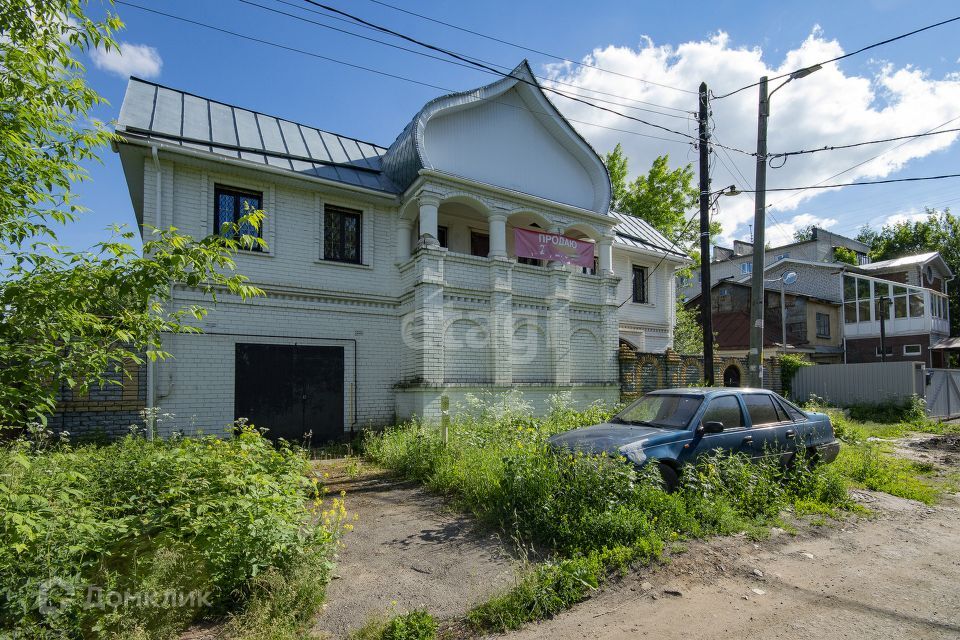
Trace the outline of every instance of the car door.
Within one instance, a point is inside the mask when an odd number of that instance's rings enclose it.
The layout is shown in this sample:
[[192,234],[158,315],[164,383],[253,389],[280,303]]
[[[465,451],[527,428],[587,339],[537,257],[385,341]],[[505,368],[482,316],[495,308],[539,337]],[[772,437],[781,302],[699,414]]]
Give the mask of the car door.
[[702,455],[718,450],[733,452],[752,451],[744,440],[748,435],[748,430],[741,403],[735,393],[711,396],[708,400],[700,420],[698,426],[711,422],[721,422],[724,426],[724,430],[719,433],[703,433],[698,428],[693,438],[686,446],[682,457],[690,461]]
[[783,409],[772,395],[767,393],[743,393],[742,396],[749,420],[752,451],[752,457],[758,459],[767,457],[788,460],[792,454],[794,449],[793,438],[788,436],[792,422],[788,418]]

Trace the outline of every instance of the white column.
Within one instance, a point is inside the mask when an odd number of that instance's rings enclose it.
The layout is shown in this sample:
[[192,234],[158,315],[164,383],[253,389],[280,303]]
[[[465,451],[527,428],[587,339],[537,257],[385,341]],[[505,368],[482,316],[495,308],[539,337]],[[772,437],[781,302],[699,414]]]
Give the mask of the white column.
[[506,244],[506,223],[507,217],[504,213],[495,212],[488,215],[489,231],[489,257],[507,257]]
[[400,218],[397,221],[396,256],[397,262],[403,262],[410,258],[411,254],[411,231],[413,224],[411,220]]
[[605,276],[614,274],[612,254],[612,248],[613,238],[609,236],[603,236],[597,243],[597,247],[599,251],[598,259],[599,275]]
[[439,247],[439,243],[437,239],[438,235],[438,209],[440,202],[440,196],[432,192],[422,192],[418,195],[419,211],[419,246]]

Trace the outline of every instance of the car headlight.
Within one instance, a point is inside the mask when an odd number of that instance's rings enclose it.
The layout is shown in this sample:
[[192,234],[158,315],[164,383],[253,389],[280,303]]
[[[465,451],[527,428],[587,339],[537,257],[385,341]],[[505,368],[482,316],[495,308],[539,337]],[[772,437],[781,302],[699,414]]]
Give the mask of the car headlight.
[[641,446],[636,446],[632,448],[624,448],[620,449],[620,453],[626,457],[631,462],[638,467],[643,465],[647,461],[647,457]]

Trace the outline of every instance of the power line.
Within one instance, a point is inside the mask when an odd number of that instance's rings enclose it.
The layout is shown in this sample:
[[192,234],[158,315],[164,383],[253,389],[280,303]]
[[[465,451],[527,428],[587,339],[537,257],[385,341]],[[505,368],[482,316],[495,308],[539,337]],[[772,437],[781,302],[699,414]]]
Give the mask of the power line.
[[563,92],[553,88],[539,85],[524,78],[518,78],[509,73],[502,72],[495,68],[467,57],[435,45],[421,41],[415,38],[355,16],[349,13],[314,0],[303,0],[307,3],[331,12],[348,17],[360,23],[426,48],[433,50],[507,78],[513,78],[518,81],[539,88],[544,91],[559,95],[573,101],[632,120],[651,127],[694,140],[695,138],[679,131],[626,114],[611,108],[602,106],[581,98]]
[[[816,153],[824,151],[831,151],[840,150],[875,144],[904,140],[913,139],[942,134],[960,132],[960,128],[953,128],[937,131],[929,131],[922,133],[854,143],[843,145],[838,145],[826,146],[819,148],[779,153],[768,154],[768,159],[779,158],[785,158],[791,156]],[[782,164],[774,168],[782,167]]]
[[[406,52],[458,66],[488,73],[493,72],[483,69],[478,69],[475,65],[453,60],[382,40],[320,22],[306,17],[248,0],[236,0],[239,2],[320,27]],[[620,99],[677,111],[686,115],[666,113],[654,109],[644,108],[591,96],[573,93],[578,96],[618,106],[675,118],[690,118],[689,112],[681,109],[638,100],[616,94],[604,92],[540,76],[535,76],[540,80],[571,87],[613,97]],[[298,5],[288,0],[274,0],[281,4],[354,25],[372,29],[366,25],[358,25],[353,21],[324,13]],[[507,66],[464,54],[458,54],[481,63],[509,70]]]
[[[883,184],[937,180],[952,178],[960,178],[960,174],[942,174],[944,175],[890,179],[873,181],[855,182],[823,185],[821,184],[798,187],[769,188],[765,190],[769,192],[774,191],[782,192],[785,191],[800,191],[818,189],[825,189],[852,186],[859,186]],[[756,190],[738,190],[744,193],[756,193]]]
[[548,57],[567,63],[642,82],[667,89],[690,94],[696,94],[696,91],[688,90],[656,82],[651,80],[617,72],[586,63],[576,61],[554,54],[512,42],[447,22],[390,4],[381,0],[369,0],[374,3],[391,9],[470,34],[516,48]]
[[[447,87],[441,86],[359,65],[276,42],[250,36],[246,34],[215,26],[210,24],[135,4],[126,0],[116,0],[117,4],[123,5],[200,27],[260,44],[292,52],[375,74],[406,82],[439,90],[449,94],[457,91]],[[618,132],[636,136],[687,145],[692,143],[688,140],[681,140],[652,135],[634,131],[571,118],[565,118],[570,122]],[[553,116],[554,114],[504,102],[494,101],[498,104],[512,108],[520,109],[536,114]]]
[[[869,163],[883,156],[912,142],[915,138],[911,138],[870,157],[824,179],[814,184],[820,185],[829,180],[834,179],[859,167]],[[801,193],[799,192],[767,206],[768,210],[777,207],[791,199],[796,197]],[[933,132],[955,121],[960,120],[960,115],[936,126],[926,132]]]
[[117,4],[134,8],[216,31],[232,36],[320,59],[329,62],[364,71],[382,76],[404,81],[443,91],[451,91],[444,87],[426,82],[338,59],[286,45],[262,39],[246,34],[237,32],[180,16],[135,4],[124,0],[115,0]]
[[[841,60],[880,46],[885,45],[940,26],[960,20],[960,16],[948,19],[878,42],[871,44],[851,52],[817,63],[805,66],[804,69],[824,65]],[[739,88],[735,90],[719,96],[713,96],[713,99],[720,99],[725,98],[745,90],[760,85],[759,81]],[[800,70],[799,69],[767,79],[771,81],[787,77]]]

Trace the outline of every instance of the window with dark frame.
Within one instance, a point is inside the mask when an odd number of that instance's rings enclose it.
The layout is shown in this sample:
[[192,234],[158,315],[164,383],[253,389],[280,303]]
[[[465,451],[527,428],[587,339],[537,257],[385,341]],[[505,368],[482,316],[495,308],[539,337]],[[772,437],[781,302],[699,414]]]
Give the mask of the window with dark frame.
[[488,257],[490,249],[489,240],[489,235],[471,230],[471,256]]
[[817,312],[816,315],[816,327],[817,337],[824,338],[831,338],[830,318],[829,314]]
[[[230,238],[246,235],[254,236],[258,238],[262,237],[262,227],[256,228],[248,222],[244,222],[237,228],[224,228],[224,225],[237,225],[241,218],[263,208],[263,197],[262,192],[251,191],[220,185],[215,185],[214,234]],[[248,248],[253,251],[263,251],[259,245],[254,245]]]
[[362,244],[362,211],[331,205],[324,205],[324,260],[357,264],[361,264],[362,256],[361,248]]
[[438,232],[437,237],[438,242],[440,247],[445,248],[449,248],[448,239],[448,227],[444,226],[438,226],[437,229]]
[[632,266],[632,290],[634,303],[648,303],[647,288],[647,271],[646,267],[636,266]]

